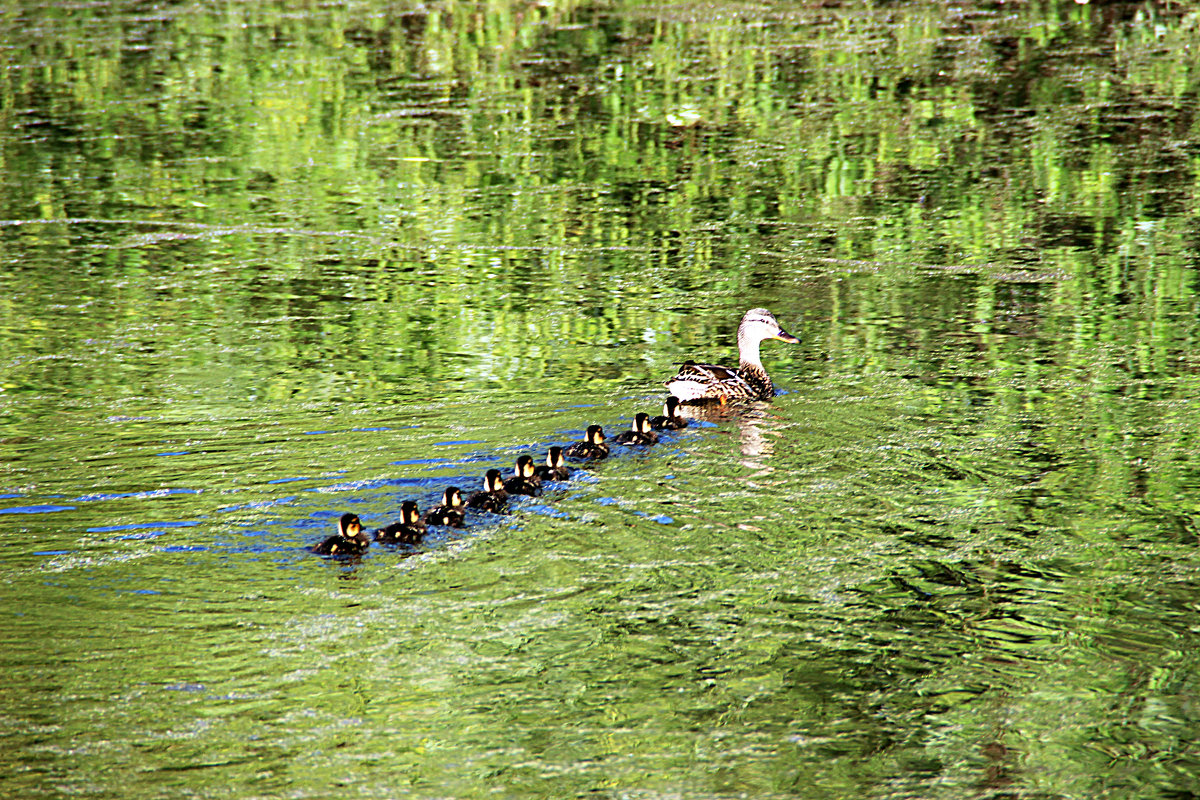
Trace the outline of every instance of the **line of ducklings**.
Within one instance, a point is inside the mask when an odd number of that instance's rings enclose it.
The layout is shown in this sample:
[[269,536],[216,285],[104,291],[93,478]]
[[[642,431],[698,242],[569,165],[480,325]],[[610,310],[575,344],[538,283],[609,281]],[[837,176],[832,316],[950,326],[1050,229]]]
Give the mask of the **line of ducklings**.
[[[569,475],[566,458],[591,463],[609,456],[609,445],[602,426],[593,424],[587,428],[584,439],[564,447],[550,446],[543,464],[536,465],[530,456],[522,455],[516,461],[512,476],[504,480],[500,469],[490,469],[485,473],[483,489],[465,497],[457,486],[449,486],[442,492],[441,503],[421,516],[417,503],[411,499],[402,501],[399,520],[368,534],[356,513],[346,513],[339,518],[337,533],[311,548],[311,552],[322,555],[356,555],[364,553],[373,541],[382,544],[416,544],[422,541],[430,525],[464,528],[467,509],[500,514],[507,512],[509,497],[517,495],[537,496],[541,494],[543,481],[565,481]],[[614,436],[612,442],[619,445],[646,446],[658,443],[658,430],[679,430],[688,426],[688,420],[679,413],[679,399],[672,395],[667,397],[662,415],[652,417],[643,411],[636,414],[629,429]]]
[[[771,312],[764,308],[751,308],[743,314],[737,333],[739,359],[737,368],[684,361],[677,375],[664,382],[669,392],[663,415],[651,418],[645,413],[637,413],[629,431],[622,432],[613,438],[614,443],[628,445],[652,445],[658,440],[654,430],[684,428],[689,423],[678,412],[679,403],[728,403],[771,399],[775,395],[774,385],[761,362],[759,345],[768,339],[798,344],[798,338],[785,331]],[[565,448],[551,447],[544,465],[534,466],[529,455],[518,458],[513,476],[502,482],[500,470],[488,470],[484,480],[484,490],[470,495],[464,507],[499,513],[506,511],[508,495],[538,495],[542,480],[563,480],[568,476],[564,458],[593,461],[607,457],[609,450],[601,425],[590,425],[584,439]],[[421,540],[429,524],[463,527],[465,516],[461,490],[452,486],[445,489],[441,504],[421,518],[415,501],[407,500],[401,504],[401,521],[375,531],[375,541],[383,543],[415,543]],[[313,548],[315,553],[332,555],[363,553],[371,543],[357,516],[351,513],[342,516],[338,524],[338,533]]]

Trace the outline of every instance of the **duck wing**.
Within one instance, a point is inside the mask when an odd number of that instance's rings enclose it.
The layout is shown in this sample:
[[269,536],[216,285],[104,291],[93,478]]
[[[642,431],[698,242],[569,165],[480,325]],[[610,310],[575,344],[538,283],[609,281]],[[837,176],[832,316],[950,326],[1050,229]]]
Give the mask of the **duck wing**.
[[738,369],[712,364],[700,364],[689,361],[682,364],[678,374],[666,383],[671,392],[683,402],[691,400],[726,397],[757,397],[761,392],[760,388],[749,382]]

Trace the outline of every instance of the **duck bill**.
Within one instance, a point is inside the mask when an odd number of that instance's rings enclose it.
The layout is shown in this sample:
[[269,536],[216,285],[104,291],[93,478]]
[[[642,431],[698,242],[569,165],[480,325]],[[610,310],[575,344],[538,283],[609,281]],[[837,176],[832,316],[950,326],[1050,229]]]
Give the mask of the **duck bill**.
[[796,337],[788,333],[781,328],[773,338],[789,343],[799,343],[800,340]]

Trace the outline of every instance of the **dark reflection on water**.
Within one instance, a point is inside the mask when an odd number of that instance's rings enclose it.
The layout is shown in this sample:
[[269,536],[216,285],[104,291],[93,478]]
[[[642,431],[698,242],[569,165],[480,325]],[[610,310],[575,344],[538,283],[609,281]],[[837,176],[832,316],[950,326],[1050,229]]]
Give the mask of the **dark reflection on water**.
[[[0,670],[0,795],[392,797],[1185,797],[1200,793],[1196,754],[1197,333],[1193,155],[1195,15],[1185,4],[770,5],[386,4],[362,1],[308,7],[26,3],[3,18],[0,96],[0,494]],[[466,531],[435,529],[420,547],[378,548],[347,562],[307,554],[347,509],[377,527],[408,497],[429,508],[447,484],[476,489],[485,470],[575,439],[594,421],[613,433],[662,403],[662,382],[686,358],[733,363],[740,314],[767,305],[802,344],[764,343],[763,360],[784,393],[752,408],[692,410],[694,425],[644,453],[626,449],[504,517],[474,517]]]

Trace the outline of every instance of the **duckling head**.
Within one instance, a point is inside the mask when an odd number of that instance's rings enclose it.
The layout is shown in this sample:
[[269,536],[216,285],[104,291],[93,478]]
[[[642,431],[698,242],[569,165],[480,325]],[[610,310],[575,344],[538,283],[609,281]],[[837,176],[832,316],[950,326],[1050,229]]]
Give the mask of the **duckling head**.
[[404,500],[401,506],[401,520],[404,524],[411,525],[419,521],[419,515],[418,506],[416,502],[412,500]]
[[535,470],[533,459],[527,455],[522,455],[517,459],[514,470],[515,477],[524,478],[529,478],[533,477]]
[[346,513],[341,516],[338,523],[338,533],[344,538],[354,538],[358,537],[362,530],[362,525],[358,516],[352,513]]
[[664,415],[669,418],[675,417],[678,408],[680,404],[679,398],[672,394],[667,396],[664,407]]
[[650,417],[648,413],[644,412],[638,412],[635,417],[631,427],[634,432],[645,434],[649,433],[651,429],[650,422]]
[[564,466],[565,462],[563,454],[563,447],[555,445],[549,448],[546,459],[546,466],[553,468]]
[[485,490],[489,492],[497,492],[503,488],[503,484],[500,470],[496,469],[489,469],[485,476]]
[[602,427],[599,425],[591,425],[587,428],[586,439],[590,444],[599,444],[606,440]]
[[461,492],[459,488],[454,486],[449,486],[443,491],[441,505],[455,508],[463,506],[463,500]]

